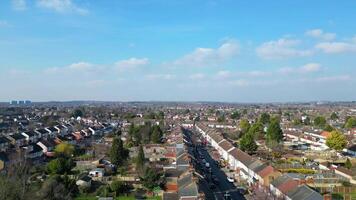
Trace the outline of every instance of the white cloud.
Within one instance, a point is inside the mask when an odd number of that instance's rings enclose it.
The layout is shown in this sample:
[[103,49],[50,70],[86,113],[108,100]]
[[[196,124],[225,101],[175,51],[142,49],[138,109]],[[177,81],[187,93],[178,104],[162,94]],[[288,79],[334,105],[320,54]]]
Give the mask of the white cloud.
[[327,33],[320,29],[312,29],[314,30],[309,30],[304,33],[308,36],[319,39],[326,40],[331,40],[335,39],[336,35],[335,33]]
[[261,71],[255,70],[245,73],[246,75],[256,77],[267,76],[271,74],[270,72]]
[[275,41],[269,41],[264,43],[258,47],[256,49],[257,55],[265,59],[279,59],[292,57],[309,56],[313,54],[314,53],[310,50],[303,50],[296,48],[299,46],[300,42],[299,40],[287,39],[283,38]]
[[16,10],[20,11],[25,10],[27,9],[27,5],[26,0],[13,0],[11,1],[12,7],[15,11]]
[[250,84],[247,80],[241,79],[237,80],[235,80],[227,82],[231,85],[241,87],[245,87],[250,85]]
[[199,73],[195,74],[193,74],[189,76],[190,79],[195,80],[199,80],[205,78],[205,74]]
[[114,64],[116,69],[121,70],[128,70],[143,66],[144,66],[149,64],[149,60],[146,58],[133,58],[135,57],[125,60],[121,60],[117,62]]
[[98,71],[100,67],[90,63],[86,62],[80,62],[76,63],[73,63],[67,66],[61,67],[53,67],[45,69],[45,73],[50,73],[48,74],[57,73],[70,73],[74,72],[83,73],[96,72]]
[[348,52],[352,52],[356,51],[356,41],[354,42],[325,42],[319,43],[314,47],[324,52],[325,53],[333,54],[340,53]]
[[174,79],[175,76],[171,74],[148,74],[150,75],[146,75],[146,78],[150,80],[169,80]]
[[304,73],[317,72],[321,70],[321,65],[318,63],[309,63],[299,68],[299,71],[302,73]]
[[30,75],[31,73],[29,71],[20,69],[10,69],[8,72],[9,75],[14,76],[19,76]]
[[216,78],[221,79],[225,79],[231,77],[232,73],[230,71],[222,70],[223,71],[219,71],[216,75]]
[[219,47],[215,49],[211,48],[197,48],[192,52],[180,58],[173,62],[174,65],[185,66],[197,66],[216,65],[229,59],[230,59],[235,56],[239,53],[239,47],[238,43],[232,40],[229,40],[224,43]]
[[282,68],[278,71],[284,74],[301,73],[303,74],[308,73],[312,73],[320,71],[322,68],[320,64],[318,63],[310,63],[306,64],[297,68],[288,67],[284,68]]
[[89,11],[86,9],[79,7],[75,4],[74,4],[72,0],[37,0],[37,6],[47,9],[52,10],[59,13],[67,13],[71,12],[81,14],[79,15],[84,15],[88,14]]
[[77,62],[79,63],[74,63],[68,66],[69,69],[74,70],[79,70],[84,71],[92,69],[94,65],[90,63],[84,62]]
[[342,81],[347,81],[351,80],[351,77],[348,75],[341,75],[337,76],[330,76],[320,77],[316,79],[316,81],[321,82],[327,82]]

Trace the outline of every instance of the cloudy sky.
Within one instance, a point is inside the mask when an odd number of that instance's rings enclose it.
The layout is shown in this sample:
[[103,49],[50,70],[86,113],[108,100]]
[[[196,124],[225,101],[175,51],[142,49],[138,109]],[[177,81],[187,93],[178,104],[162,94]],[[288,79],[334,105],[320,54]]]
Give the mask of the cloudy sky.
[[30,99],[34,101],[63,100],[95,100],[126,101],[139,100],[261,102],[332,100],[356,100],[356,1],[350,0],[338,1],[312,0],[296,1],[274,0],[267,1],[223,0],[107,0],[103,1],[91,0],[0,0],[0,101],[8,101],[12,99]]

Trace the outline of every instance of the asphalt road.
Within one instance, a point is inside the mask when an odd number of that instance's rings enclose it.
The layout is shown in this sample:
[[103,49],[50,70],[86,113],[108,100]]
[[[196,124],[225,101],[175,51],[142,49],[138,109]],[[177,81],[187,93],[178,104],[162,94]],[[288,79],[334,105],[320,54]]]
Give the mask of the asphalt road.
[[[224,200],[228,199],[235,200],[243,200],[245,199],[243,195],[237,191],[236,186],[228,181],[226,175],[217,165],[215,160],[211,157],[206,148],[197,144],[196,140],[196,136],[191,130],[186,130],[187,135],[192,137],[188,137],[192,144],[189,148],[189,152],[193,157],[193,164],[197,172],[201,175],[199,181],[198,185],[200,190],[205,193],[205,199],[210,200]],[[210,165],[211,171],[206,168],[203,163],[203,158]],[[212,177],[218,178],[218,183],[213,184]],[[210,187],[214,184],[214,188]]]

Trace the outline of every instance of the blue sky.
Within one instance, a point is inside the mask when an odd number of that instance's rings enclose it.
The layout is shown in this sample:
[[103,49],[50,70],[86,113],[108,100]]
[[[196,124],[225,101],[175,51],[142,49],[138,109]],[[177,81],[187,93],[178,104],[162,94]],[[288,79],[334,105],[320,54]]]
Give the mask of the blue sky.
[[0,102],[15,99],[30,99],[34,101],[63,100],[95,100],[128,101],[137,100],[262,102],[332,100],[355,100],[356,50],[356,1],[348,1],[287,1],[189,0],[172,1],[168,0],[107,0],[103,1],[91,0],[5,0],[0,2]]

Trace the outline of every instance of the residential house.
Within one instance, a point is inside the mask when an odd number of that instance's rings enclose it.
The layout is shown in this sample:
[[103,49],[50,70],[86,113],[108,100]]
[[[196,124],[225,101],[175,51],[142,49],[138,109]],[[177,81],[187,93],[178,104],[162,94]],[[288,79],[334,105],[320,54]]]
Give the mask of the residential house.
[[286,199],[289,200],[322,200],[324,199],[323,196],[309,187],[305,185],[300,185],[295,188],[287,192]]
[[353,145],[343,150],[345,152],[349,154],[353,157],[356,157],[356,144]]
[[344,167],[340,167],[342,166],[338,167],[334,170],[336,174],[340,175],[349,180],[351,184],[356,184],[356,179],[354,179],[354,178],[356,174],[355,172],[351,170]]
[[49,127],[44,129],[46,129],[46,130],[50,132],[50,134],[49,134],[51,138],[54,138],[59,135],[59,129],[58,129],[55,127]]
[[217,149],[219,153],[222,157],[224,160],[229,161],[229,152],[233,150],[235,147],[229,142],[225,139],[221,140],[218,144],[218,148]]
[[55,154],[53,153],[55,146],[55,144],[53,140],[49,140],[41,139],[40,141],[35,144],[39,145],[42,149],[44,154],[48,156],[52,156]]
[[199,196],[198,185],[197,187],[196,180],[191,173],[187,171],[178,178],[178,194],[179,200],[198,200]]
[[165,185],[165,192],[172,193],[177,193],[178,191],[178,178],[182,175],[184,171],[175,169],[166,169],[164,173],[165,174],[165,178],[166,182]]
[[17,148],[22,146],[26,144],[26,137],[21,134],[22,133],[16,133],[11,135],[10,134],[7,138],[11,141],[9,142]]
[[35,131],[26,131],[21,133],[26,139],[27,143],[35,143],[39,141],[41,137],[40,133],[39,133]]
[[59,134],[59,135],[64,136],[68,134],[69,132],[69,128],[67,126],[63,125],[58,125],[54,127],[58,130]]
[[276,179],[277,177],[281,176],[281,173],[277,170],[271,166],[270,165],[257,172],[257,177],[259,181],[260,185],[266,186],[266,187],[270,185],[270,183]]
[[10,143],[9,139],[4,136],[1,136],[0,134],[0,152],[4,152],[8,150]]
[[83,137],[80,131],[76,131],[78,132],[73,132],[72,135],[75,139],[75,140],[79,141],[79,140],[83,139]]
[[30,158],[34,160],[35,159],[41,158],[43,155],[43,149],[37,144],[32,144],[34,145],[30,145],[32,146],[32,150],[27,153],[27,158]]
[[34,131],[38,133],[39,133],[41,138],[43,139],[48,138],[49,138],[50,132],[49,130],[45,129],[38,129]]
[[295,188],[299,185],[299,181],[292,178],[286,174],[282,174],[284,175],[278,177],[270,183],[270,190],[272,194],[278,198],[283,198],[284,200],[287,196],[287,193]]
[[190,164],[189,162],[190,160],[188,153],[187,153],[183,150],[181,150],[177,152],[176,165],[177,169],[180,170],[187,170],[189,168]]

